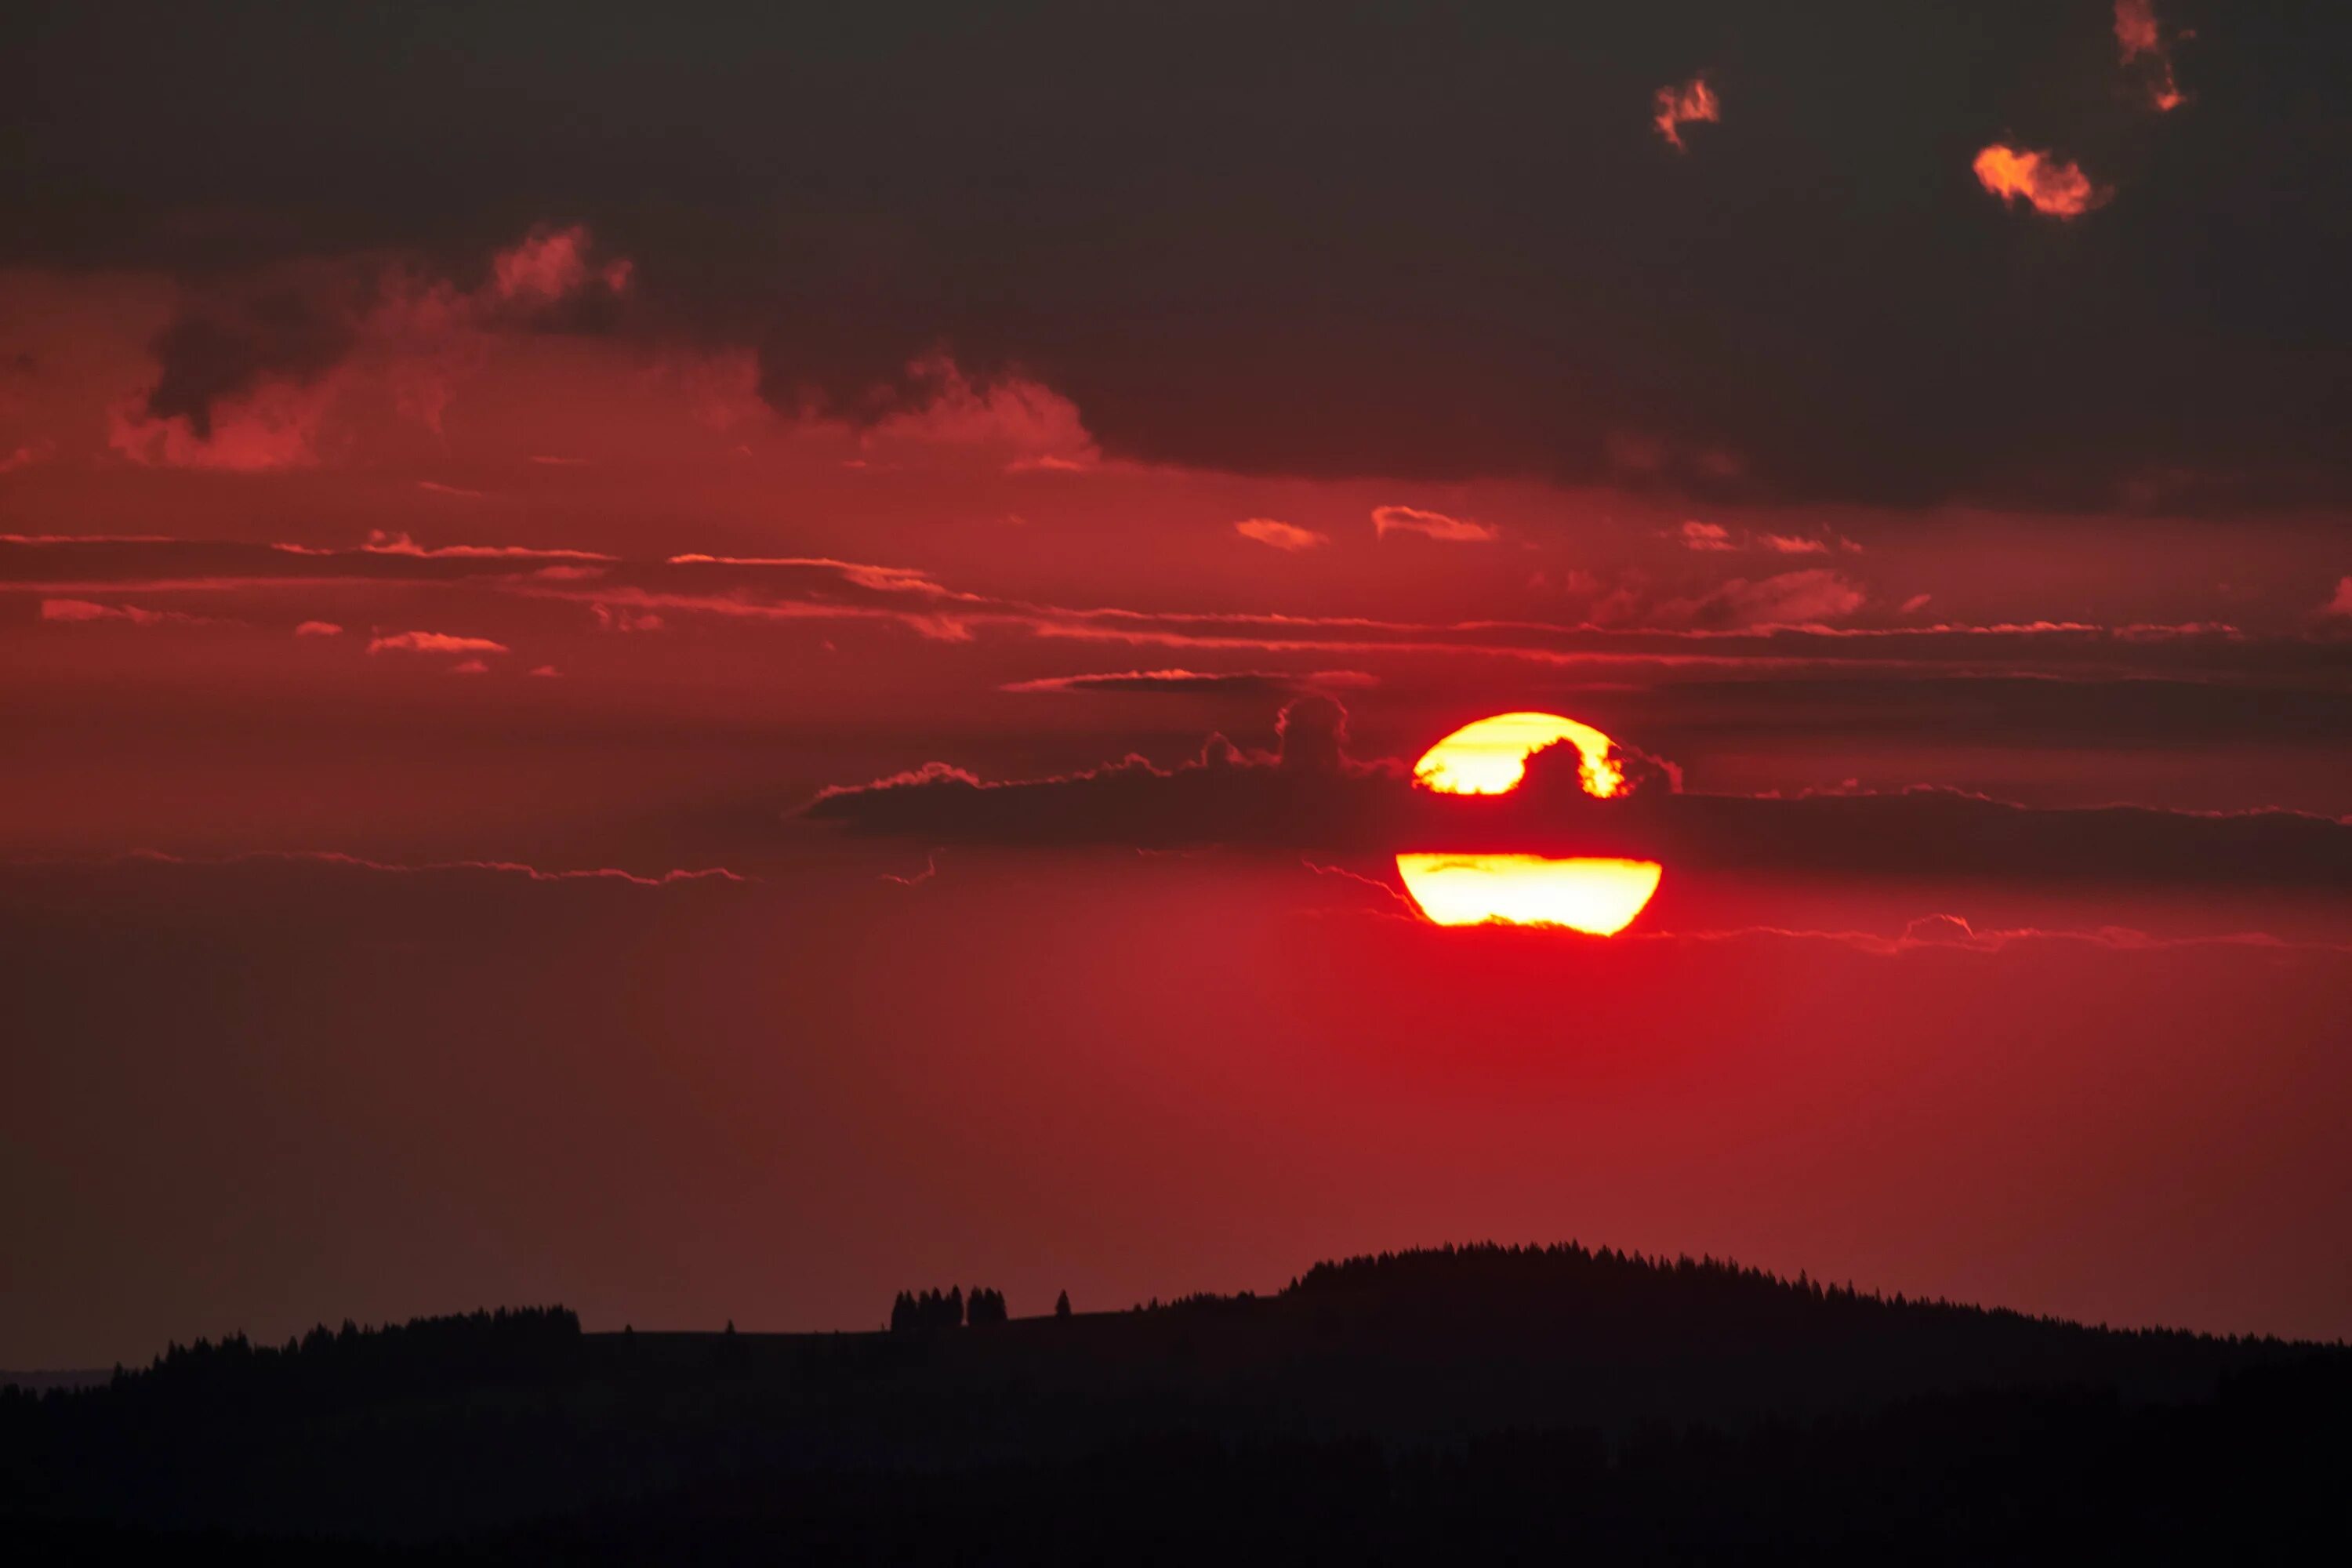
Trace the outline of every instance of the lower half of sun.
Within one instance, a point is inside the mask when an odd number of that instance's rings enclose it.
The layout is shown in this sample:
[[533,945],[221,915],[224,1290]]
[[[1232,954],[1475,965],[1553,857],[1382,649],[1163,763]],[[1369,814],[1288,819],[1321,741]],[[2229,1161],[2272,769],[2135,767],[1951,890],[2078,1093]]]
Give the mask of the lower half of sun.
[[[1658,862],[1612,858],[1549,858],[1531,854],[1415,852],[1397,855],[1397,870],[1408,892],[1431,921],[1444,927],[1494,922],[1561,927],[1594,935],[1613,935],[1628,927],[1647,905],[1664,876]],[[1518,711],[1478,721],[1441,740],[1415,764],[1416,784],[1441,794],[1508,794],[1521,783],[1527,758],[1540,748],[1561,743],[1574,744],[1580,754],[1581,781],[1588,794],[1606,798],[1624,788],[1624,773],[1611,755],[1613,742],[1599,731],[1557,715]]]

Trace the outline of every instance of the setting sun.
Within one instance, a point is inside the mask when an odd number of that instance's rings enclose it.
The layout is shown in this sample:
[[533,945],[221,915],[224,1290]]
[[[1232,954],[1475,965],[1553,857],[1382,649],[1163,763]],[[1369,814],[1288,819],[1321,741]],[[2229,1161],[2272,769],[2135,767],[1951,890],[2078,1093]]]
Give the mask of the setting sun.
[[1538,750],[1564,741],[1574,744],[1580,756],[1580,778],[1588,794],[1605,798],[1616,795],[1623,785],[1622,771],[1609,756],[1613,742],[1600,731],[1563,716],[1520,710],[1481,720],[1454,731],[1433,745],[1414,766],[1415,782],[1429,789],[1444,794],[1499,795],[1516,788],[1524,776],[1527,759]]
[[1433,922],[1448,927],[1493,921],[1560,926],[1594,935],[1612,935],[1624,929],[1644,908],[1659,884],[1664,868],[1659,863],[1612,858],[1549,858],[1528,855],[1411,853],[1397,856],[1398,869],[1408,891]]
[[[1414,852],[1397,855],[1397,870],[1408,892],[1431,921],[1444,927],[1495,922],[1557,926],[1595,935],[1613,935],[1628,926],[1646,906],[1662,879],[1663,867],[1656,862],[1609,858],[1549,858],[1520,853]],[[1586,793],[1600,799],[1617,796],[1626,788],[1622,768],[1612,756],[1613,740],[1592,727],[1552,713],[1520,711],[1494,716],[1457,730],[1436,743],[1415,764],[1416,784],[1439,794],[1492,795],[1510,793],[1523,782],[1528,760],[1536,751],[1564,742],[1575,745],[1580,757],[1579,778]]]

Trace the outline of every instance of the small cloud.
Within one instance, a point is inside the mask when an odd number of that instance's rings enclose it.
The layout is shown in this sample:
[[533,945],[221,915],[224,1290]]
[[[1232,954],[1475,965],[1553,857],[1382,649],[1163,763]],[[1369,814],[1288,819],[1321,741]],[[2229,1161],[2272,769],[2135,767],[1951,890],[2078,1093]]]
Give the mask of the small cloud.
[[2097,185],[2075,164],[2038,151],[2015,149],[1997,142],[1982,149],[1973,163],[1974,172],[1986,191],[2011,204],[2022,200],[2041,213],[2065,221],[2103,205],[2114,193]]
[[560,678],[562,671],[550,663],[532,668],[528,673],[531,678]]
[[2347,575],[2339,580],[2332,598],[2323,608],[2322,614],[2333,616],[2352,616],[2352,575]]
[[1774,552],[1784,554],[1824,554],[1829,552],[1830,547],[1824,541],[1796,536],[1765,533],[1759,541],[1762,547]]
[[1499,531],[1489,525],[1414,507],[1391,505],[1373,508],[1371,515],[1378,537],[1384,538],[1393,531],[1417,533],[1432,539],[1456,542],[1490,542],[1499,538]]
[[1736,577],[1696,597],[1664,602],[1656,607],[1655,617],[1658,626],[1685,626],[1706,630],[1751,630],[1768,627],[1822,625],[1854,613],[1867,597],[1860,586],[1829,569],[1816,568],[1782,574],[1757,581]]
[[1680,86],[1659,87],[1654,97],[1654,125],[1664,140],[1679,152],[1686,149],[1678,128],[1686,123],[1720,121],[1719,102],[1702,72]]
[[0,456],[0,474],[16,471],[47,460],[54,455],[55,445],[53,441],[46,439],[38,442],[20,445],[5,456]]
[[1094,465],[1088,461],[1050,454],[1015,458],[1006,463],[1003,470],[1008,474],[1040,473],[1078,473],[1087,471]]
[[318,620],[307,620],[299,624],[294,629],[293,635],[299,638],[335,637],[342,635],[344,628],[337,624]]
[[1234,522],[1234,529],[1241,536],[1282,551],[1295,552],[1307,551],[1329,543],[1328,536],[1322,532],[1271,519],[1253,518]]
[[477,500],[486,499],[486,492],[429,480],[418,480],[415,487],[425,492],[459,499]]
[[[2169,44],[2164,39],[2151,0],[2116,0],[2114,6],[2114,28],[2122,64],[2127,70],[2137,67],[2144,80],[2148,101],[2158,112],[2168,112],[2188,101],[2177,83]],[[2177,36],[2182,39],[2193,37],[2193,33],[2183,32]]]
[[1727,530],[1720,525],[1695,520],[1684,521],[1676,533],[1685,549],[1700,552],[1727,552],[1734,549]]
[[450,667],[446,673],[454,675],[485,675],[488,673],[488,666],[479,658],[471,658]]
[[590,605],[601,631],[617,633],[646,633],[663,631],[665,624],[661,615],[651,611],[634,611],[625,608],[617,608],[597,601]]
[[1906,598],[1900,606],[1900,613],[1906,615],[1915,614],[1926,607],[1931,600],[1932,595],[1926,593],[1920,593]]
[[424,631],[410,631],[404,633],[378,636],[372,638],[365,650],[371,656],[390,652],[408,652],[436,654],[505,654],[511,651],[507,646],[490,639]]
[[585,225],[575,225],[560,229],[536,231],[511,248],[497,252],[493,258],[493,286],[499,300],[530,305],[553,305],[598,287],[615,296],[625,292],[633,274],[633,264],[624,258],[593,268],[587,257],[593,240]]
[[588,467],[592,460],[586,458],[549,455],[533,455],[529,459],[532,464],[550,467]]
[[1969,921],[1960,916],[1948,913],[1937,913],[1912,920],[1906,924],[1903,939],[1906,942],[1926,944],[1973,944],[1979,939]]

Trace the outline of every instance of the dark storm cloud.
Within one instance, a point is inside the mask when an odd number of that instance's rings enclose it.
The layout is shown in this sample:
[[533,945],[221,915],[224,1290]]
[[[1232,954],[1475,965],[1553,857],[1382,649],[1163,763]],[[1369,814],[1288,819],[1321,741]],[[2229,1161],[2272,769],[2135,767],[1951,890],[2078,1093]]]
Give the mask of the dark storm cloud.
[[1875,877],[1982,877],[2033,882],[2123,882],[2352,889],[2352,822],[2282,810],[2200,814],[2133,805],[2040,810],[1946,789],[1760,797],[1676,793],[1667,767],[1633,751],[1619,752],[1637,787],[1624,800],[1598,801],[1582,793],[1572,747],[1538,752],[1520,788],[1499,797],[1444,796],[1413,787],[1402,763],[1356,762],[1344,755],[1345,713],[1330,698],[1307,698],[1285,710],[1283,744],[1277,753],[1244,753],[1214,736],[1198,759],[1165,770],[1137,757],[1088,772],[1037,781],[990,784],[943,764],[819,796],[803,814],[860,833],[904,836],[932,843],[1244,847],[1385,853],[1402,850],[1629,857],[1694,868]]
[[[1428,477],[1525,473],[1740,495],[2197,509],[2339,499],[2348,491],[2352,231],[2335,195],[2352,176],[2340,74],[2352,12],[2168,4],[2163,26],[2199,38],[2190,109],[2157,116],[2124,72],[2105,6],[1690,0],[1646,6],[1203,5],[1150,14],[1090,5],[666,8],[636,17],[557,8],[56,6],[8,57],[0,259],[216,274],[391,246],[457,268],[536,223],[581,221],[638,264],[648,316],[667,331],[756,347],[772,400],[876,416],[915,391],[908,364],[942,342],[975,372],[1021,366],[1075,399],[1108,453],[1252,471]],[[201,411],[264,361],[301,370],[332,349],[309,319],[253,306],[178,330],[159,407]],[[2116,190],[2107,205],[2063,226],[1986,200],[1970,161],[1990,142],[2063,149]],[[1651,124],[1657,86],[1700,73],[1736,109],[1697,154],[1677,157]]]

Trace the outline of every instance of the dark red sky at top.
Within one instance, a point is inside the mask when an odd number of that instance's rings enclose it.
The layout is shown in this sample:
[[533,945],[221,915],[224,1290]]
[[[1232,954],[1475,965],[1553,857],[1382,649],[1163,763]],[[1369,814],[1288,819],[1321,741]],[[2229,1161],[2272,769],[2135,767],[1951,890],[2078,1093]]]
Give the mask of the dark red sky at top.
[[[907,1283],[987,1275],[1024,1308],[1273,1283],[1317,1256],[1480,1235],[1730,1252],[1775,1268],[2129,1321],[2352,1332],[2352,1167],[2329,1142],[2352,1090],[2333,1045],[2352,984],[2352,595],[2342,24],[2195,5],[1823,4],[1770,20],[1744,6],[1221,9],[1145,22],[1087,7],[467,16],[89,5],[44,14],[0,85],[0,916],[12,956],[0,1013],[1,1366],[138,1358],[169,1337],[561,1296],[598,1323],[856,1326]],[[1489,711],[1570,712],[1660,758],[1755,831],[1754,857],[1707,840],[1623,940],[1435,930],[1413,921],[1361,842],[1165,814],[1214,734],[1279,789],[1303,756],[1276,717],[1302,698],[1344,706],[1346,756],[1373,770]],[[1048,831],[979,820],[951,793],[808,820],[810,800],[932,764],[1036,785]],[[2024,807],[1957,853],[1929,786]],[[2149,808],[2112,845],[2059,812],[2120,803]]]

